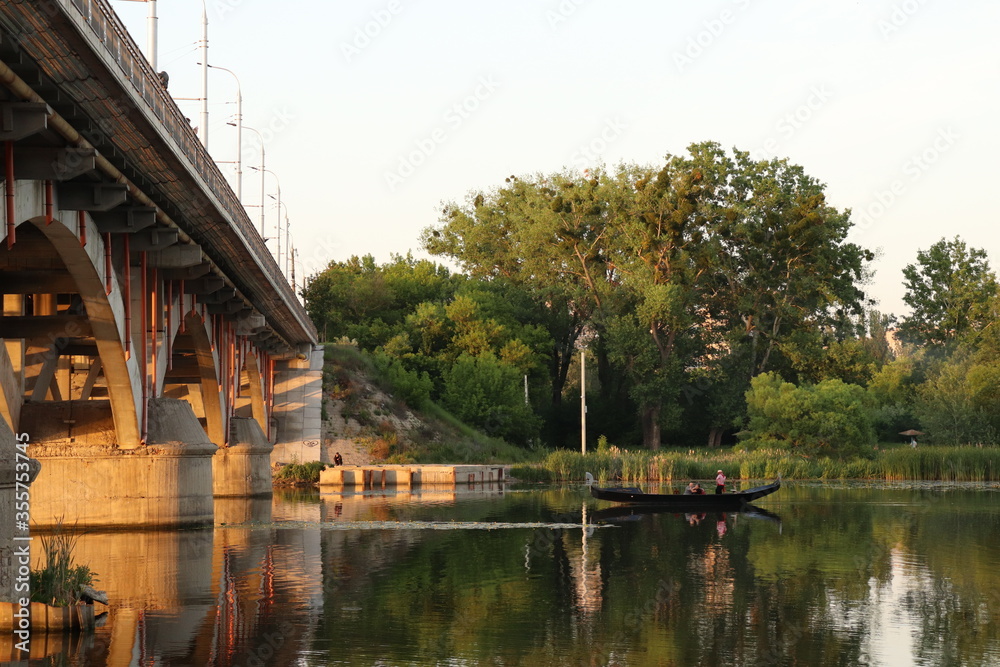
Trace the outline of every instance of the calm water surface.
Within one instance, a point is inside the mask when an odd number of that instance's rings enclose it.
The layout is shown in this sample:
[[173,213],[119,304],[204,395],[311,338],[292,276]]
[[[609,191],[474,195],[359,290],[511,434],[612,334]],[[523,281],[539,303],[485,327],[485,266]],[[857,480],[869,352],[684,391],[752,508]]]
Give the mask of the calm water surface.
[[792,483],[756,504],[767,513],[629,513],[590,498],[584,487],[485,488],[463,493],[437,492],[361,495],[277,492],[272,500],[217,500],[215,526],[199,530],[97,532],[80,535],[75,560],[92,568],[112,600],[107,620],[93,637],[80,641],[34,639],[35,664],[100,665],[680,665],[1000,665],[1000,486],[952,484],[865,485]]

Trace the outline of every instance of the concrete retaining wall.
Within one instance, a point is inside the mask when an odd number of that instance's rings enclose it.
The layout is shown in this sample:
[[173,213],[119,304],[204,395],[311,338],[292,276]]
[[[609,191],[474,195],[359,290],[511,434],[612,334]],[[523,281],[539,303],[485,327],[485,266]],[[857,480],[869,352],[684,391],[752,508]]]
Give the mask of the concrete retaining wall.
[[451,488],[462,485],[503,482],[509,477],[509,471],[506,466],[498,465],[386,465],[384,466],[340,466],[323,470],[320,475],[320,486],[332,489],[345,488],[377,489],[395,487],[429,486]]

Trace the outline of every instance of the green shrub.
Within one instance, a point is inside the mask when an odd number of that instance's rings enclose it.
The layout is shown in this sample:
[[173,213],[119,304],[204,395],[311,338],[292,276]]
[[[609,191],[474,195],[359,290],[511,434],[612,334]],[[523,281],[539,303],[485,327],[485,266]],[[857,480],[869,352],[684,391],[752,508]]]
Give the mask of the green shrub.
[[876,442],[872,415],[866,403],[866,393],[862,387],[837,380],[826,380],[818,384],[797,386],[783,381],[775,373],[764,373],[754,378],[746,394],[748,419],[747,436],[744,443],[748,449],[775,448],[792,450],[812,455],[838,456],[859,454]]
[[318,483],[321,471],[325,469],[326,464],[316,461],[305,463],[305,464],[291,463],[280,468],[274,475],[274,480],[278,482],[291,483]]
[[64,533],[60,523],[54,534],[39,537],[45,559],[45,567],[32,571],[29,576],[29,585],[31,593],[31,600],[55,606],[67,606],[77,603],[80,598],[80,590],[82,586],[90,586],[94,580],[94,575],[87,566],[77,566],[73,564],[73,553],[78,537]]
[[371,355],[381,381],[389,385],[388,389],[395,396],[401,399],[410,407],[419,409],[425,405],[430,398],[433,387],[433,383],[427,372],[420,372],[409,370],[397,359],[381,351],[377,351]]

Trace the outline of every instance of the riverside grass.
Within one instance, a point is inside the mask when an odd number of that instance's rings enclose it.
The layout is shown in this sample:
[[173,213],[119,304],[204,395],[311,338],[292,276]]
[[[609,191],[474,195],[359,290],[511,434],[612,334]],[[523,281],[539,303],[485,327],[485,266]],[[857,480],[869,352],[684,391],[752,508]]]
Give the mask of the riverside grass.
[[971,446],[922,446],[917,448],[901,447],[873,452],[873,458],[840,459],[799,455],[785,450],[757,450],[749,452],[662,452],[618,450],[614,448],[585,454],[566,450],[553,451],[540,464],[516,466],[510,472],[518,480],[542,482],[582,480],[588,471],[600,482],[668,482],[676,480],[711,480],[721,468],[730,479],[773,479],[780,476],[786,479],[833,479],[959,481],[1000,482],[1000,448]]

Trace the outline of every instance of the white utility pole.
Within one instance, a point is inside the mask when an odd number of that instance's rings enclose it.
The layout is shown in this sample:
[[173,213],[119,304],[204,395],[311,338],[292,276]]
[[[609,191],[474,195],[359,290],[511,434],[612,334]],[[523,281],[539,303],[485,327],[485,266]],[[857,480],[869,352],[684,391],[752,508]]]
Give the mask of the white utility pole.
[[586,391],[585,368],[585,350],[581,350],[580,363],[581,367],[580,371],[581,393],[581,453],[586,455],[586,415],[587,411],[586,404]]
[[204,147],[208,150],[208,116],[208,62],[208,29],[207,8],[204,0],[203,0],[201,53],[202,59],[202,95],[201,99],[202,103],[200,128],[202,140]]

